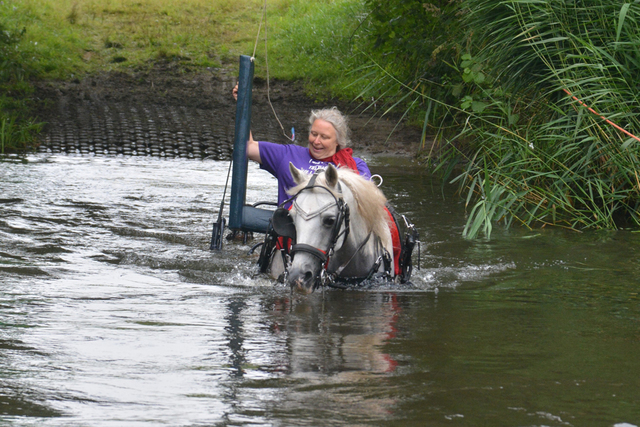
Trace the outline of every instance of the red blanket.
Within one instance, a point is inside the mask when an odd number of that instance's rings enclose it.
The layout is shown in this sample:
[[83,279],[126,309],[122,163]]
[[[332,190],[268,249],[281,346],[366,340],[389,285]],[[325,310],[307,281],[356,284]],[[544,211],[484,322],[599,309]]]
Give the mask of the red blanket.
[[393,248],[394,274],[398,276],[401,272],[400,266],[400,262],[401,244],[399,231],[396,223],[394,218],[389,209],[385,207],[385,211],[386,210],[389,217],[389,222],[388,220],[389,228],[391,233]]

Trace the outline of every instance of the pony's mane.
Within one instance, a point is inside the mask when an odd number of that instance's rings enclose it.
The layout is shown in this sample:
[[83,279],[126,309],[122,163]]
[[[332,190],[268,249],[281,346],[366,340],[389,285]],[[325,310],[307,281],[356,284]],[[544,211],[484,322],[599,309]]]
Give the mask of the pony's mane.
[[[357,210],[367,229],[381,238],[382,242],[385,247],[390,243],[390,239],[388,231],[388,215],[385,209],[387,200],[383,193],[372,181],[365,179],[350,169],[345,167],[337,168],[338,172],[339,181],[348,187],[351,191],[357,203]],[[324,172],[317,177],[316,184],[326,187],[337,197],[342,197],[342,194],[337,193],[327,186]],[[292,195],[297,193],[307,185],[311,175],[307,173],[308,177],[304,182],[290,189],[288,193]]]

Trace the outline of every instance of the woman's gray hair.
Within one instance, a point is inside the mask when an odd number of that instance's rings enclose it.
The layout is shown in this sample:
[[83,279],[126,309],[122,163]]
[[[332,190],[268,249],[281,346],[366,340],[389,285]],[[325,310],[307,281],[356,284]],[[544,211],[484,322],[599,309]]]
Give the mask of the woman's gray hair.
[[336,137],[339,148],[344,148],[350,145],[351,142],[350,137],[350,131],[348,125],[348,118],[339,111],[337,107],[335,107],[321,109],[312,111],[309,118],[310,128],[317,119],[320,119],[331,123],[336,131]]

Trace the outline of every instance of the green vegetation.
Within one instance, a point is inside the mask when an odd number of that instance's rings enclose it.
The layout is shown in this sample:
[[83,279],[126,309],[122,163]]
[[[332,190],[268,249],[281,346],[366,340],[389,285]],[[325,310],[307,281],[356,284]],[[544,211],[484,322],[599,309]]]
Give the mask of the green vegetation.
[[636,77],[640,72],[640,3],[609,0],[587,0],[580,2],[557,0],[267,0],[266,28],[261,22],[264,0],[184,0],[3,0],[0,4],[0,79],[6,94],[1,100],[3,145],[15,148],[19,139],[29,140],[38,128],[14,102],[28,95],[30,78],[61,78],[100,71],[143,69],[159,61],[169,61],[182,70],[236,66],[238,54],[256,54],[258,76],[303,80],[310,93],[320,98],[337,96],[362,102],[374,115],[391,113],[422,126],[426,163],[449,181],[457,182],[470,210],[465,236],[490,235],[493,224],[554,225],[576,230],[639,225],[640,183],[638,168],[640,102]]
[[[345,98],[357,97],[357,90],[353,85],[357,68],[361,65],[361,56],[353,53],[362,37],[359,24],[366,12],[361,1],[347,0],[317,1],[311,2],[299,1],[291,4],[284,14],[278,16],[267,10],[267,28],[275,30],[267,33],[266,44],[259,43],[257,53],[258,59],[264,57],[268,59],[270,76],[285,79],[302,79],[306,84],[309,93],[319,98],[338,96]],[[263,69],[259,68],[256,72],[263,73]]]
[[277,34],[270,37],[270,47],[277,56],[277,68],[274,74],[286,78],[303,78],[311,92],[321,96],[335,96],[361,101],[374,115],[374,110],[381,114],[393,112],[415,123],[424,125],[423,143],[426,149],[427,127],[431,133],[447,130],[450,123],[439,121],[461,97],[462,74],[456,66],[467,42],[459,11],[463,0],[448,0],[439,2],[416,0],[336,0],[321,2],[311,6],[302,4],[290,7],[285,15],[277,20]]
[[21,101],[29,91],[29,86],[23,81],[28,72],[29,61],[17,47],[20,42],[25,30],[14,30],[6,28],[0,21],[0,155],[13,151],[27,149],[34,140],[40,126],[28,118],[28,105]]
[[[551,225],[577,230],[639,225],[640,185],[638,152],[640,147],[640,102],[636,75],[640,75],[640,5],[636,2],[601,0],[570,2],[562,0],[508,0],[500,2],[485,0],[365,0],[332,2],[310,16],[306,27],[296,27],[296,19],[278,35],[278,41],[310,56],[288,54],[291,70],[305,70],[305,77],[318,85],[328,73],[332,82],[323,88],[384,107],[377,111],[403,113],[403,117],[422,122],[425,137],[428,133],[435,140],[428,151],[428,163],[447,179],[458,183],[471,211],[464,233],[468,237],[489,236],[495,222],[518,223],[528,227]],[[336,66],[324,75],[322,68]]]
[[[40,125],[29,118],[33,107],[28,100],[32,89],[29,83],[32,79],[71,79],[87,73],[106,71],[127,71],[144,69],[159,61],[171,62],[179,70],[201,69],[208,67],[236,66],[238,53],[250,53],[249,46],[253,46],[259,20],[262,14],[263,2],[259,0],[188,0],[177,2],[169,0],[1,0],[0,5],[0,84],[3,94],[0,98],[0,138],[2,152],[23,152],[32,149]],[[288,0],[269,1],[271,13],[278,14],[290,4]]]
[[[184,66],[203,67],[218,67],[229,59],[237,60],[237,52],[243,51],[256,35],[256,26],[262,12],[262,2],[258,0],[189,0],[177,2],[166,0],[4,0],[2,15],[6,26],[25,29],[24,40],[20,47],[25,56],[35,58],[30,71],[45,78],[67,78],[72,74],[101,71],[126,70],[136,67],[150,66],[154,60],[168,60],[177,62]],[[287,0],[282,0],[280,6],[274,6],[275,11],[287,4]]]
[[474,57],[466,56],[460,66],[469,74],[485,73],[486,78],[465,80],[470,84],[469,96],[478,104],[457,136],[447,141],[447,154],[439,159],[440,165],[462,162],[465,170],[455,178],[468,193],[468,203],[474,203],[465,233],[473,238],[480,232],[490,235],[492,223],[501,220],[508,224],[514,221],[528,226],[548,224],[578,230],[589,228],[613,228],[639,224],[640,182],[638,178],[640,130],[640,102],[636,78],[640,71],[639,4],[606,0],[591,0],[579,3],[556,0],[541,1],[529,0],[496,3],[479,0],[468,0],[464,6],[473,11],[466,20],[474,32]]

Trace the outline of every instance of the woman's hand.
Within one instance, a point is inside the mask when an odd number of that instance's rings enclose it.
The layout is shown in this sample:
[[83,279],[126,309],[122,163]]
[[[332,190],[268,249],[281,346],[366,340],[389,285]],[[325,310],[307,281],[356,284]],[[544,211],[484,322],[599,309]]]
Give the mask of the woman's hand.
[[237,101],[238,95],[238,83],[236,83],[236,84],[232,91],[232,94],[235,100]]

